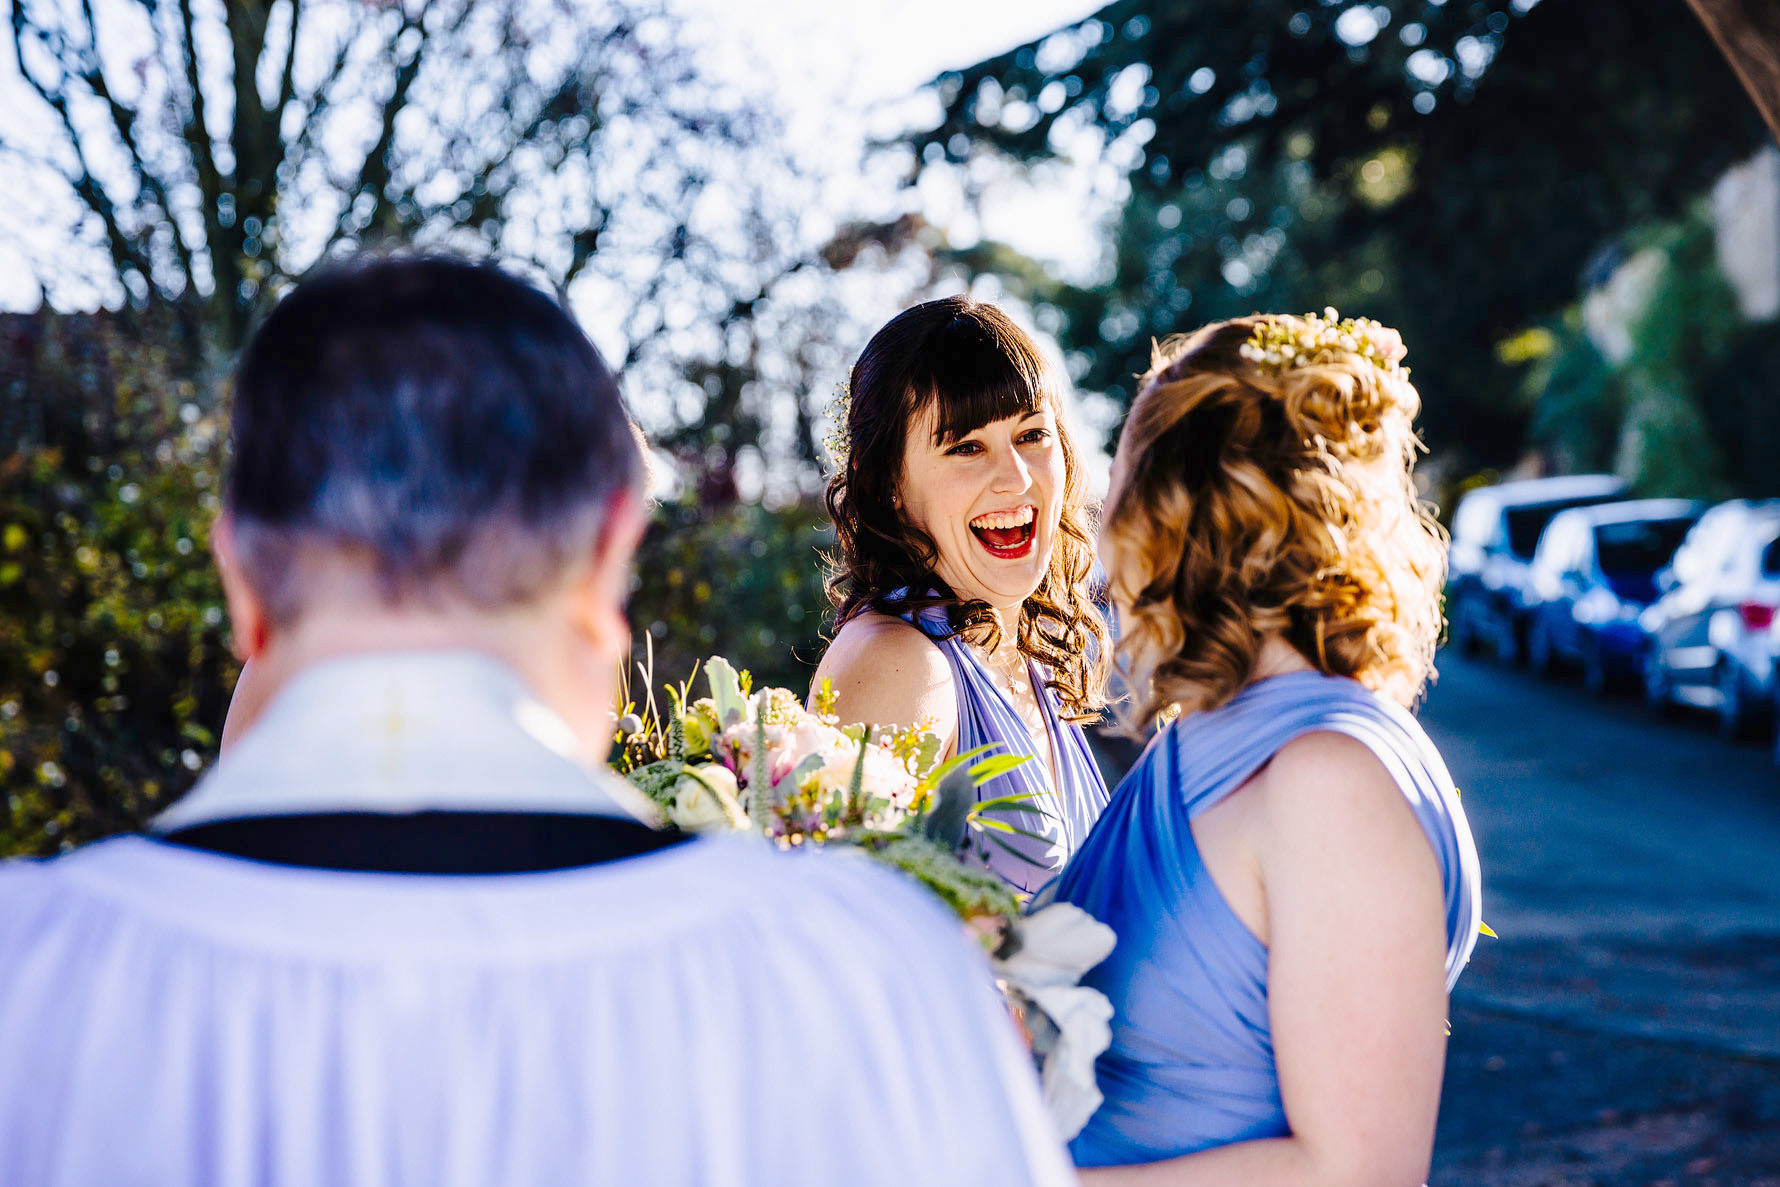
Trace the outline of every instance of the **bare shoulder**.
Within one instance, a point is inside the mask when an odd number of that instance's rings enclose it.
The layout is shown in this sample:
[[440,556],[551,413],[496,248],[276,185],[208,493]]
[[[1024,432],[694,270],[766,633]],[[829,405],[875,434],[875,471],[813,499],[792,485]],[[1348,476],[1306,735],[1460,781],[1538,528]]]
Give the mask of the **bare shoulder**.
[[1359,845],[1362,850],[1429,848],[1402,789],[1378,756],[1366,744],[1346,734],[1318,730],[1297,737],[1282,747],[1257,779],[1268,834],[1275,843],[1297,850],[1307,847],[1327,847],[1330,842]]
[[1347,959],[1331,952],[1329,944],[1355,944],[1349,925],[1362,925],[1367,949],[1400,945],[1414,954],[1403,967],[1417,969],[1430,995],[1442,996],[1447,935],[1444,883],[1439,857],[1405,795],[1386,766],[1365,743],[1347,735],[1319,732],[1302,736],[1281,749],[1261,777],[1254,850],[1265,896],[1267,937],[1276,965],[1282,955],[1329,960]]
[[892,672],[903,675],[929,676],[950,675],[944,655],[929,637],[913,625],[899,618],[875,612],[868,612],[856,616],[846,623],[831,642],[820,663],[817,676],[832,678],[838,690],[844,684],[866,679],[877,679]]
[[879,725],[912,725],[928,720],[948,743],[956,731],[957,706],[952,674],[944,654],[924,632],[899,618],[870,611],[852,618],[842,627],[826,651],[816,673],[816,683],[830,679],[836,696],[838,715],[846,722],[864,721]]

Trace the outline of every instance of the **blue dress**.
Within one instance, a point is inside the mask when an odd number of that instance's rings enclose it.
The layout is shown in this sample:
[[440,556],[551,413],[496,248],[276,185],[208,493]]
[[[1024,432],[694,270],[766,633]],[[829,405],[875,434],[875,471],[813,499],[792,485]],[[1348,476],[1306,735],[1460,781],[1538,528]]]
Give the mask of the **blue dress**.
[[1397,782],[1436,852],[1444,881],[1450,990],[1479,933],[1481,890],[1477,854],[1450,775],[1432,743],[1407,711],[1350,680],[1307,671],[1256,681],[1218,709],[1186,716],[1157,736],[1118,788],[1094,832],[1057,881],[1056,899],[1074,903],[1112,928],[1119,939],[1111,956],[1082,980],[1107,995],[1115,1009],[1112,1043],[1095,1068],[1105,1101],[1070,1146],[1079,1167],[1152,1162],[1238,1141],[1284,1136],[1290,1132],[1281,1099],[1268,1013],[1268,952],[1221,895],[1201,860],[1188,822],[1239,788],[1288,742],[1308,732],[1335,732],[1364,742]]
[[1042,839],[1034,840],[1005,832],[993,834],[1014,852],[990,842],[989,865],[1014,888],[1028,893],[1050,882],[1085,841],[1110,796],[1080,727],[1062,717],[1054,695],[1044,684],[1044,673],[1028,659],[1028,672],[1044,719],[1057,771],[1057,783],[1054,787],[1044,758],[1009,699],[994,682],[977,652],[950,628],[944,607],[932,607],[908,619],[930,637],[947,659],[954,676],[958,716],[957,753],[990,743],[999,746],[999,752],[1030,756],[1031,760],[979,788],[981,799],[1036,792],[1030,808],[993,816]]

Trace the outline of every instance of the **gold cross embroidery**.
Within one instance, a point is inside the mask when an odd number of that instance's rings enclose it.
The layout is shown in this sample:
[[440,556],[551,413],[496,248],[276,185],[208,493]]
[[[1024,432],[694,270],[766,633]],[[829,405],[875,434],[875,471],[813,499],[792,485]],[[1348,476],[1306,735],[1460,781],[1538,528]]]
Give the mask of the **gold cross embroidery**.
[[400,687],[392,686],[388,691],[388,710],[382,720],[382,729],[385,742],[384,751],[384,777],[393,782],[399,774],[399,762],[400,742],[406,733],[409,721],[403,711]]

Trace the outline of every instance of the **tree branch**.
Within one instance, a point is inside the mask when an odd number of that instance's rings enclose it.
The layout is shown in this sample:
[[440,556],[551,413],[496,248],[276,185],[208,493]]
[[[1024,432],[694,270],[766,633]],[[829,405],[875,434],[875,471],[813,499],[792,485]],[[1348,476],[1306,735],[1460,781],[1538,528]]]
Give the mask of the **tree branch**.
[[[397,117],[405,104],[408,92],[418,74],[432,37],[425,24],[426,7],[411,17],[404,11],[403,19],[390,40],[388,57],[393,58],[402,37],[412,28],[422,35],[409,58],[398,67],[391,93],[383,105],[380,117],[378,138],[365,156],[356,179],[347,189],[346,200],[330,244],[369,227],[376,227],[386,220],[390,204],[387,190],[392,174],[390,159]],[[373,205],[368,217],[356,228],[350,225],[356,198],[365,193],[373,194]],[[467,19],[469,7],[466,3],[460,11],[453,32]]]
[[[205,116],[205,103],[199,75],[191,0],[179,0],[179,13],[183,37],[177,46],[189,92],[190,104],[183,126],[183,137],[192,154],[201,196],[201,211],[212,268],[217,274],[217,289],[221,289],[222,283],[217,263],[224,230],[221,220],[221,201],[224,193],[223,180],[217,166]],[[224,300],[231,299],[218,292],[215,297]]]
[[573,235],[571,239],[571,260],[562,278],[561,285],[565,289],[579,277],[596,253],[600,237],[610,223],[611,213],[610,208],[601,208],[598,219],[589,221],[587,225]]
[[159,207],[171,228],[174,253],[181,272],[182,300],[194,302],[198,300],[193,249],[174,211],[164,180],[148,166],[134,134],[137,112],[118,101],[108,84],[98,52],[96,19],[91,0],[82,0],[81,9],[86,26],[90,54],[81,77],[93,94],[105,103],[120,141],[128,154],[132,169],[141,187]]
[[290,0],[289,44],[282,72],[278,98],[274,109],[278,120],[280,152],[280,163],[282,160],[282,132],[283,116],[295,99],[295,86],[294,71],[303,9],[302,0]]
[[108,193],[93,174],[80,136],[71,118],[65,86],[70,73],[61,54],[56,55],[58,65],[63,69],[62,83],[53,88],[26,68],[22,45],[29,29],[47,44],[47,34],[39,28],[29,24],[22,5],[15,2],[12,7],[11,18],[13,56],[19,75],[59,118],[75,158],[78,176],[62,176],[85,206],[101,220],[110,254],[120,277],[132,269],[152,291],[155,286],[153,271],[141,247],[124,230],[117,217],[116,207]]
[[1690,6],[1727,60],[1776,139],[1780,141],[1780,16],[1769,3],[1752,0],[1687,0]]

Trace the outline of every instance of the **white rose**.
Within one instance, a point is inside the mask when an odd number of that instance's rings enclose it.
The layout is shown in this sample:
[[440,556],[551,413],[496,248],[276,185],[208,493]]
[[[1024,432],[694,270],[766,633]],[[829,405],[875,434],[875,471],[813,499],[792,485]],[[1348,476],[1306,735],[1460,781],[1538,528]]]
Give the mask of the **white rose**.
[[858,745],[838,728],[825,722],[813,715],[804,715],[790,731],[786,741],[799,760],[811,754],[823,755],[825,762],[833,755],[855,752]]
[[1109,956],[1117,940],[1111,929],[1072,904],[1052,902],[1015,921],[1014,930],[1019,943],[1012,956],[991,960],[998,978],[1048,1021],[1048,1027],[1035,1026],[1029,1010],[1027,1024],[1044,1039],[1033,1046],[1042,1063],[1042,1080],[1046,1101],[1064,1139],[1076,1136],[1103,1100],[1095,1078],[1095,1061],[1110,1046],[1112,1007],[1104,995],[1078,983],[1083,974]]
[[1045,1051],[1035,1053],[1041,1057],[1041,1080],[1047,1106],[1064,1140],[1075,1138],[1104,1100],[1095,1075],[1096,1060],[1110,1046],[1113,1009],[1107,998],[1096,990],[1081,986],[1052,985],[1033,989],[1028,996],[1034,1008],[1043,1012],[1056,1030]]
[[[885,799],[905,808],[916,786],[916,780],[906,762],[881,745],[873,744],[865,748],[865,765],[861,790],[868,797]],[[817,785],[825,797],[849,789],[859,758],[859,748],[850,742],[846,749],[833,753],[816,776]]]
[[675,827],[690,831],[700,831],[716,828],[746,829],[748,821],[739,804],[739,791],[734,773],[717,763],[691,768],[677,783],[673,802],[668,814]]
[[1039,987],[1075,984],[1090,969],[1102,962],[1112,951],[1117,940],[1113,930],[1073,904],[1051,902],[1022,916],[1014,926],[1021,944],[1012,956],[996,961],[996,974],[1029,992]]

